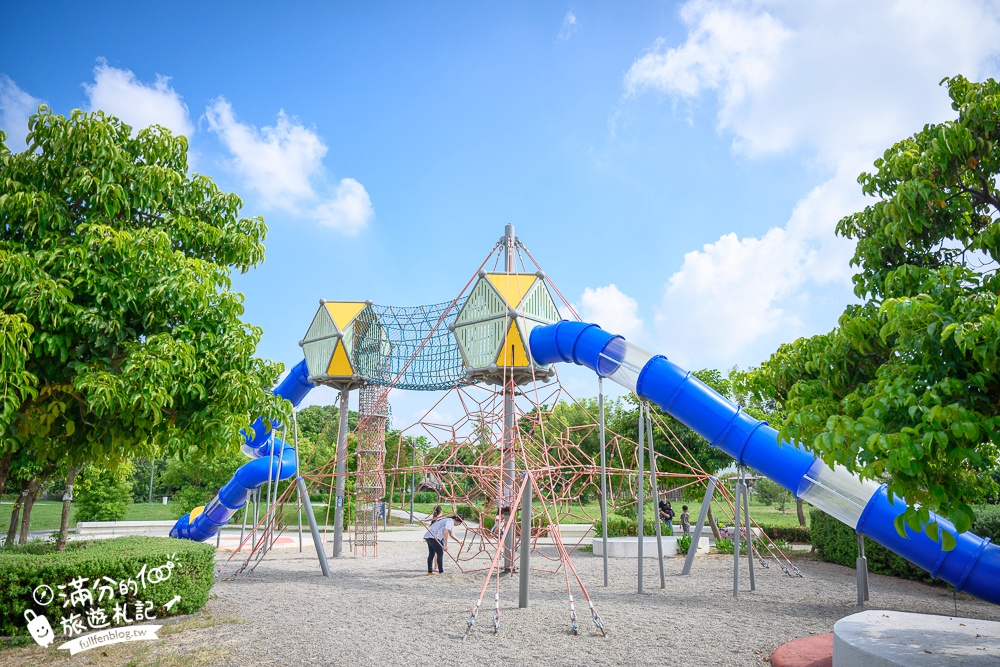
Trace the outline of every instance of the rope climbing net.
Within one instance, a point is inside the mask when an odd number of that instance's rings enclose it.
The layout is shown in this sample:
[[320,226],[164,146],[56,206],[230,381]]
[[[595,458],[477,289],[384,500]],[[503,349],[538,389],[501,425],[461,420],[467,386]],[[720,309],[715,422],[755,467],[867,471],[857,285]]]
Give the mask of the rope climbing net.
[[371,305],[378,327],[359,327],[355,345],[358,350],[375,349],[383,350],[383,354],[358,354],[356,358],[356,371],[370,384],[409,390],[444,390],[471,384],[465,373],[465,367],[455,339],[450,330],[467,297],[463,296],[452,301],[412,307]]

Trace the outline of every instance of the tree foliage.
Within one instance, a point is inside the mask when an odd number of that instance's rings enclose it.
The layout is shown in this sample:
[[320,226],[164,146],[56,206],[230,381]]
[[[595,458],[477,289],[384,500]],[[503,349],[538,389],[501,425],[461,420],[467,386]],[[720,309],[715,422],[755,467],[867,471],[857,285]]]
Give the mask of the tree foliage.
[[281,366],[254,357],[261,330],[242,322],[242,295],[231,290],[231,270],[246,271],[263,260],[266,228],[261,218],[240,217],[241,199],[221,191],[209,177],[188,172],[186,139],[157,126],[135,131],[114,117],[74,110],[67,119],[42,106],[29,122],[28,150],[14,154],[0,141],[0,349],[3,353],[3,383],[0,387],[0,433],[4,447],[30,448],[35,458],[109,462],[194,447],[208,457],[237,444],[240,430],[259,414],[282,417],[287,406],[270,392]]
[[[810,444],[828,464],[841,463],[865,478],[888,482],[890,491],[906,497],[911,507],[903,519],[916,530],[928,521],[928,510],[947,516],[961,532],[969,528],[974,517],[970,504],[995,491],[1000,420],[1000,325],[998,261],[1000,257],[1000,198],[996,186],[1000,167],[1000,85],[992,79],[979,84],[958,76],[944,80],[958,118],[929,126],[891,147],[859,181],[864,193],[879,201],[838,222],[838,234],[856,240],[854,290],[864,302],[847,308],[832,332],[784,345],[751,376],[750,385],[758,394],[778,400],[786,412],[781,436]],[[930,523],[927,534],[937,536],[937,527]]]

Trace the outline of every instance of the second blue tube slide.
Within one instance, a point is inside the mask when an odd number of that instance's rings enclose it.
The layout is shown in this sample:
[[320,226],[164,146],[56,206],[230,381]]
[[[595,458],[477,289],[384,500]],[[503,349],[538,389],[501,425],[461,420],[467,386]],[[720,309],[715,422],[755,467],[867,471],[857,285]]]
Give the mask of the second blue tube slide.
[[530,334],[530,351],[535,363],[573,362],[584,366],[635,391],[640,397],[651,401],[738,461],[760,472],[793,493],[848,524],[852,528],[960,590],[993,603],[1000,604],[1000,547],[969,532],[959,534],[950,522],[932,513],[930,520],[957,539],[955,548],[945,551],[939,541],[907,527],[903,536],[896,531],[893,521],[908,508],[904,500],[890,495],[885,486],[862,480],[843,468],[832,469],[801,445],[779,440],[777,430],[754,418],[665,357],[649,354],[592,324],[566,321],[534,328]]

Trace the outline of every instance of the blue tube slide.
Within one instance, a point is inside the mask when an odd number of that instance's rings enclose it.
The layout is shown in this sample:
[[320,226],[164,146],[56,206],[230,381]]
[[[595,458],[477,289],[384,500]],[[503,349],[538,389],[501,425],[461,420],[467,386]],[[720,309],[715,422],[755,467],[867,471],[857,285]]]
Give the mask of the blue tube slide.
[[839,465],[831,468],[799,444],[779,440],[777,431],[746,413],[664,356],[651,354],[592,324],[564,321],[532,329],[528,346],[535,363],[573,362],[617,382],[666,411],[741,464],[751,467],[802,499],[823,510],[883,546],[958,589],[990,602],[1000,605],[1000,547],[968,532],[960,534],[948,520],[931,513],[930,520],[957,539],[955,548],[945,552],[938,541],[908,527],[904,536],[895,531],[894,520],[907,509],[904,499],[888,495],[886,486],[863,480]]
[[[273,435],[281,425],[261,417],[252,424],[250,432],[240,431],[246,438],[241,450],[252,459],[238,469],[232,478],[207,505],[195,508],[180,518],[170,532],[171,537],[201,541],[207,540],[216,534],[245,503],[250,492],[270,480],[285,480],[297,474],[296,453],[294,448]],[[314,385],[307,380],[308,370],[304,360],[295,367],[273,392],[297,406]]]

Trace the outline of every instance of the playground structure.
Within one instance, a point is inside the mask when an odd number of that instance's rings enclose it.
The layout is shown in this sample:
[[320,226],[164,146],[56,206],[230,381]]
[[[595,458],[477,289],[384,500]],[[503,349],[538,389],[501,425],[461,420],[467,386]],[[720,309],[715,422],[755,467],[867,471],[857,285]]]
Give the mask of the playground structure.
[[[698,465],[643,402],[651,401],[734,458],[742,471],[748,466],[952,585],[991,602],[1000,603],[1000,548],[970,534],[956,535],[958,547],[949,553],[921,532],[898,536],[892,521],[906,506],[887,497],[884,488],[827,465],[799,446],[778,442],[775,430],[749,416],[672,363],[588,324],[563,320],[555,301],[573,318],[574,312],[509,227],[459,295],[450,302],[412,308],[377,306],[369,302],[322,302],[301,343],[305,357],[274,391],[297,406],[312,387],[325,384],[340,391],[337,457],[306,473],[299,459],[295,412],[290,426],[259,418],[247,432],[243,449],[251,458],[211,502],[177,521],[172,536],[207,541],[266,486],[265,512],[258,518],[255,501],[252,533],[245,535],[248,511],[243,511],[245,558],[237,572],[255,568],[284,524],[283,514],[295,501],[308,520],[322,569],[328,575],[324,543],[309,502],[309,492],[329,491],[333,513],[333,557],[342,556],[348,478],[354,481],[353,545],[356,556],[377,556],[378,508],[400,474],[434,477],[443,502],[477,508],[467,542],[452,556],[460,570],[489,572],[467,625],[472,628],[489,585],[494,584],[494,628],[498,628],[501,575],[519,573],[519,605],[527,607],[529,570],[565,573],[572,629],[578,629],[570,575],[576,574],[569,556],[579,544],[565,543],[558,524],[591,521],[579,499],[599,494],[604,529],[608,502],[619,507],[657,498],[661,481],[673,489],[696,484],[706,486],[706,502],[717,491],[728,501],[739,536],[741,507],[747,522],[746,495],[733,497]],[[602,388],[597,406],[582,406],[591,418],[584,426],[561,423],[554,408],[565,400],[576,403],[556,378],[556,362],[578,363],[638,394],[641,418],[636,436],[606,432]],[[385,461],[390,389],[446,391],[422,419],[399,433],[425,433],[433,446],[418,464],[406,461],[400,445],[395,461]],[[775,561],[786,575],[799,572],[771,543],[755,544],[747,529],[752,586],[753,562]],[[351,390],[360,394],[355,473],[348,473],[347,417]],[[435,408],[446,400],[461,406],[462,417],[452,423],[437,423]],[[676,444],[673,456],[653,451],[654,427]],[[575,577],[599,631],[604,627],[581,580]],[[584,447],[599,439],[600,466]],[[667,462],[690,472],[664,474],[659,467]],[[685,567],[688,572],[698,543],[694,539]],[[955,532],[946,520],[933,516],[947,532]],[[699,536],[705,517],[703,512],[694,533]],[[649,488],[643,478],[648,454]],[[277,482],[295,479],[281,492]],[[500,525],[487,530],[487,517]]]

